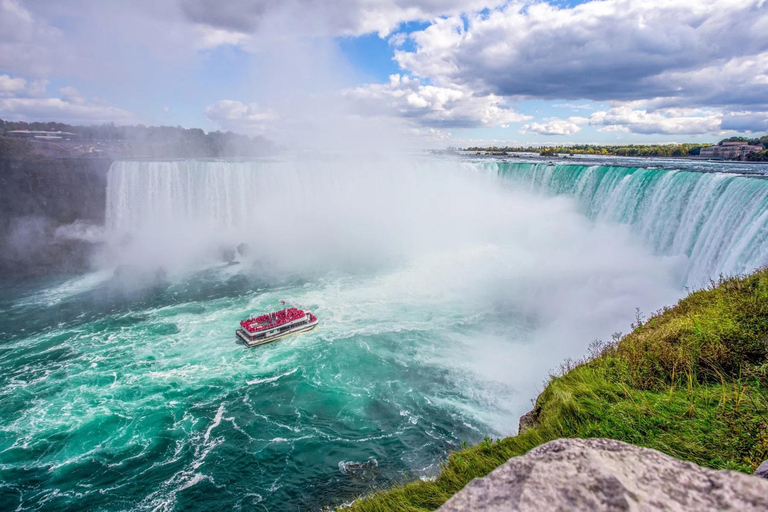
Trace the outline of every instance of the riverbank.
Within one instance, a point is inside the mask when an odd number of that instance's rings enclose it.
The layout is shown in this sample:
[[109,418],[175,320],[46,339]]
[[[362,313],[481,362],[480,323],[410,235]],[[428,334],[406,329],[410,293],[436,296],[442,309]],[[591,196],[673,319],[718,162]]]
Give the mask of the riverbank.
[[558,438],[609,438],[655,449],[678,458],[714,469],[727,469],[751,473],[768,457],[768,270],[761,270],[747,277],[727,279],[708,289],[696,292],[637,326],[629,335],[612,343],[594,345],[588,359],[564,365],[563,374],[552,378],[524,422],[529,426],[517,435],[496,441],[488,439],[483,443],[452,454],[435,480],[409,483],[373,494],[357,501],[348,509],[357,512],[403,511],[424,511],[436,509],[473,479],[486,475],[510,458],[522,455],[536,446]]

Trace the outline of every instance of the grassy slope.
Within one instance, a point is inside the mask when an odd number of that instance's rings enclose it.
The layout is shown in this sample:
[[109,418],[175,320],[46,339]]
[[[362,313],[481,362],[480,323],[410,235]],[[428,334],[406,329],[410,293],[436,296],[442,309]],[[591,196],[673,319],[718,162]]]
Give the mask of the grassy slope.
[[354,503],[351,511],[433,511],[475,477],[484,476],[511,457],[522,455],[539,444],[562,437],[606,437],[652,448],[707,467],[752,472],[768,455],[768,269],[745,278],[725,280],[708,290],[693,293],[674,307],[660,312],[617,343],[604,346],[593,359],[581,362],[562,376],[553,378],[537,402],[537,425],[517,436],[481,444],[452,454],[436,480],[427,482],[419,481],[374,494]]

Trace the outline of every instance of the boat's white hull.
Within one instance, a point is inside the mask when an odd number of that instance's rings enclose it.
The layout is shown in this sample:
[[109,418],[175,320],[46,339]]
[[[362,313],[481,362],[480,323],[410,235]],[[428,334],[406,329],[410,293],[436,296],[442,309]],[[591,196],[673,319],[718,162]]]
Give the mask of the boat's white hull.
[[251,335],[242,329],[236,329],[236,336],[249,347],[254,347],[270,343],[279,339],[292,335],[310,331],[317,327],[318,323],[317,318],[312,322],[308,322],[291,326],[286,329],[276,328],[272,334],[268,332],[263,335],[257,336]]

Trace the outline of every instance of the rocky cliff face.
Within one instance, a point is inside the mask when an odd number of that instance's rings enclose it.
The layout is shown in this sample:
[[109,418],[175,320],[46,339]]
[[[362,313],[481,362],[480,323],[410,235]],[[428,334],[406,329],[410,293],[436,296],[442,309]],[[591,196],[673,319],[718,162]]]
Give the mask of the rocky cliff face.
[[730,471],[716,471],[676,459],[656,451],[608,439],[560,439],[540,446],[519,457],[514,457],[484,478],[475,479],[440,508],[441,512],[474,511],[478,512],[611,511],[714,511],[755,512],[768,510],[768,480]]
[[90,225],[103,225],[105,210],[107,173],[112,162],[107,158],[44,159],[0,159],[0,277],[10,278],[59,272],[77,271],[87,267],[92,243],[81,237],[64,236],[61,227],[77,223],[74,228]]

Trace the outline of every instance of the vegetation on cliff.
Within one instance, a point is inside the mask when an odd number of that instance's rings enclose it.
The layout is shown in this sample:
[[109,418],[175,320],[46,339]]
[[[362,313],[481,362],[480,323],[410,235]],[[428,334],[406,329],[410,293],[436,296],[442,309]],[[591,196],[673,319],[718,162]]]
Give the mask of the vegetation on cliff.
[[[521,147],[500,147],[496,146],[486,147],[469,147],[464,151],[480,151],[501,154],[511,152],[525,152],[538,153],[542,156],[556,156],[560,154],[576,154],[608,156],[657,157],[675,157],[696,156],[700,154],[701,148],[711,146],[713,144],[687,143],[680,144],[656,144],[644,145],[640,144],[618,145],[602,145],[582,144],[541,147],[537,146]],[[752,153],[748,160],[768,160],[768,135],[752,138],[735,136],[724,139],[716,144],[721,145],[726,142],[742,141],[754,145],[762,145],[766,151]]]
[[753,152],[747,155],[747,157],[746,157],[748,161],[768,161],[768,149],[765,150]]
[[22,158],[33,154],[38,147],[49,143],[35,140],[34,142],[4,139],[5,133],[16,130],[47,131],[58,131],[74,133],[78,136],[67,144],[98,148],[103,145],[104,156],[127,158],[134,157],[180,157],[184,158],[203,157],[240,157],[259,156],[276,152],[277,148],[272,142],[261,136],[251,137],[231,132],[206,132],[198,128],[186,128],[179,126],[118,126],[113,123],[99,125],[77,126],[54,122],[37,122],[7,121],[0,119],[0,157]]
[[736,136],[723,139],[717,143],[718,145],[722,145],[727,142],[746,142],[751,145],[761,145],[768,150],[768,135],[765,135],[761,137],[750,138],[741,136]]
[[711,144],[698,144],[686,143],[682,144],[627,145],[617,146],[583,144],[579,145],[536,147],[532,146],[528,147],[469,147],[464,151],[480,151],[497,153],[512,152],[522,152],[539,153],[545,156],[556,156],[560,154],[578,154],[608,156],[664,157],[678,157],[698,155],[701,148],[713,145]]
[[375,494],[357,501],[350,508],[355,512],[412,511],[434,510],[474,478],[484,476],[511,457],[522,455],[535,446],[562,437],[580,438],[605,437],[645,446],[706,467],[751,472],[768,456],[768,270],[761,270],[748,277],[726,279],[708,289],[693,293],[673,307],[662,310],[646,322],[641,321],[629,335],[609,343],[593,345],[590,357],[564,366],[562,375],[553,377],[538,399],[533,413],[534,425],[516,436],[496,441],[487,440],[479,445],[452,454],[435,480],[414,482]]

